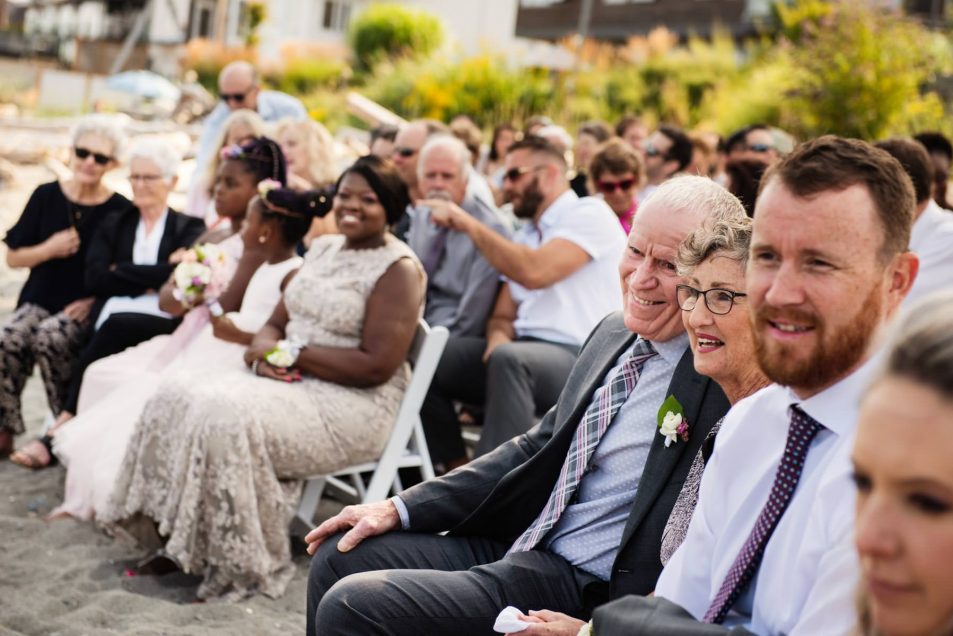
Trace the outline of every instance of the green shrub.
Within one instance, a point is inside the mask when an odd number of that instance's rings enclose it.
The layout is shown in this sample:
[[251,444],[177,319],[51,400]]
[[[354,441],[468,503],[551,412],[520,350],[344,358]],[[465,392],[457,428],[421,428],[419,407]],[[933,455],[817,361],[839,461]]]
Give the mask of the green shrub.
[[346,65],[341,62],[326,59],[299,57],[287,59],[282,68],[265,74],[265,80],[268,85],[287,93],[295,95],[300,95],[310,93],[320,88],[334,87],[345,83],[349,75]]
[[413,10],[397,4],[372,4],[353,20],[350,29],[350,41],[359,69],[368,70],[375,64],[385,59],[406,56],[427,56],[442,45],[444,37],[443,27],[438,18],[422,10]]

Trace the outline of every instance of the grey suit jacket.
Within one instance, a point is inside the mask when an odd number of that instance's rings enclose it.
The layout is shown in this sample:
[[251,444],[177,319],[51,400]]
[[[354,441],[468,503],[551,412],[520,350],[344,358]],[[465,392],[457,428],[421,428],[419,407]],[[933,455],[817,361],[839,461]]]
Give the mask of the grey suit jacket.
[[[637,336],[625,327],[620,313],[610,314],[598,325],[584,345],[558,401],[535,428],[469,464],[441,478],[417,485],[399,495],[408,507],[410,530],[421,532],[448,532],[453,535],[481,536],[511,544],[539,514],[554,487],[577,426],[594,393],[621,354]],[[655,436],[622,538],[609,584],[594,584],[585,590],[588,607],[628,594],[646,594],[652,592],[662,567],[659,554],[661,535],[694,458],[711,427],[728,411],[729,403],[716,383],[695,373],[690,349],[678,363],[668,390],[680,400],[690,427],[690,441],[665,448],[662,436]]]

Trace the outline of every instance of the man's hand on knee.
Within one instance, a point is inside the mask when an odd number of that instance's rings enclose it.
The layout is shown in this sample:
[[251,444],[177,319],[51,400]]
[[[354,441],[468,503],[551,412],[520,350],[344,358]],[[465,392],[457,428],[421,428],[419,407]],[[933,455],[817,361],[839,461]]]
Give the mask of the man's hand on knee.
[[337,548],[342,552],[350,551],[366,538],[383,534],[400,527],[400,518],[396,506],[389,500],[380,502],[346,507],[338,514],[325,521],[306,535],[305,540],[308,544],[307,551],[312,556],[324,540],[337,533],[349,529],[337,544]]

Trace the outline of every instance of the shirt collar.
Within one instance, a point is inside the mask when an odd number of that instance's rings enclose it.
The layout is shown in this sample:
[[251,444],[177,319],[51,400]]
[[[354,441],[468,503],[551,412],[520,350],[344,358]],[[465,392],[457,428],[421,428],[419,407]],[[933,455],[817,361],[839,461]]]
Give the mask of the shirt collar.
[[684,354],[689,345],[689,338],[687,333],[683,332],[677,336],[663,342],[651,340],[649,341],[658,353],[660,357],[670,364],[676,365]]
[[571,189],[567,189],[564,193],[557,198],[543,213],[540,218],[535,224],[541,232],[558,222],[558,210],[570,205],[579,199],[578,195]]
[[785,386],[790,404],[798,404],[805,412],[837,435],[842,436],[851,434],[855,429],[858,417],[860,400],[875,372],[881,365],[885,356],[884,351],[879,351],[852,373],[832,386],[805,400],[798,397],[791,388]]

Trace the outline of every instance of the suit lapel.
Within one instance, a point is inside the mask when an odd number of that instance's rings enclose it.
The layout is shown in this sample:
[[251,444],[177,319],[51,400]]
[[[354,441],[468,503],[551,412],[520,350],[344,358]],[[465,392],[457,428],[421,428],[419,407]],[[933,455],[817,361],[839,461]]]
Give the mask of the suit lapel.
[[[655,434],[643,471],[635,498],[623,534],[620,546],[624,546],[645,515],[668,483],[672,472],[684,453],[687,443],[679,441],[665,448],[663,435]],[[693,435],[710,378],[699,375],[694,369],[692,353],[690,347],[681,358],[672,377],[666,396],[674,394],[684,409],[684,416],[689,425],[689,436]]]
[[162,238],[161,237],[158,253],[159,262],[166,262],[175,248],[175,239],[178,234],[177,227],[178,217],[170,208],[167,212],[166,220]]

